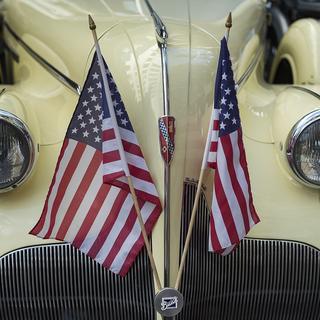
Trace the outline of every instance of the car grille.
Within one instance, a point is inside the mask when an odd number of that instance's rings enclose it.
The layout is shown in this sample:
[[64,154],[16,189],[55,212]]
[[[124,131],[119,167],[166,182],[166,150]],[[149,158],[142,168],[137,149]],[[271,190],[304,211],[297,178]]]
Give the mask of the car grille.
[[155,319],[155,313],[153,305],[154,292],[152,275],[145,249],[141,252],[127,276],[123,278],[108,271],[79,251],[67,244],[52,244],[54,245],[37,246],[21,249],[8,254],[0,258],[0,319],[6,320],[31,319],[129,319],[146,320]]
[[[246,320],[255,319],[259,320],[276,319],[304,320],[320,319],[320,255],[318,250],[306,244],[289,241],[253,239],[245,239],[236,251],[228,256],[222,257],[208,252],[208,237],[209,213],[204,196],[202,193],[190,247],[182,280],[181,291],[185,300],[185,307],[177,318],[179,320],[211,319]],[[185,183],[180,246],[180,255],[181,255],[189,221],[196,190],[196,184],[190,181]]]

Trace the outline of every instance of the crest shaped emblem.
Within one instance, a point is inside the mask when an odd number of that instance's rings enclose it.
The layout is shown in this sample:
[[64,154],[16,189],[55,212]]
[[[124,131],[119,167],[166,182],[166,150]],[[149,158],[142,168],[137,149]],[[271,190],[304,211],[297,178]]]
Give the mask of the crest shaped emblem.
[[163,160],[169,165],[173,157],[175,146],[175,118],[171,116],[163,116],[159,118],[159,132],[160,150]]

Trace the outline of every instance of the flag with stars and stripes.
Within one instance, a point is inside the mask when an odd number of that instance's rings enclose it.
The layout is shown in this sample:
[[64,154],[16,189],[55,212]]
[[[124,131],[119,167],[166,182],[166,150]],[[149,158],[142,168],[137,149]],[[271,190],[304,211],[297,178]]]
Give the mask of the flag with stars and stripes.
[[[134,206],[133,200],[122,172],[112,176],[105,175],[120,168],[110,160],[117,161],[113,148],[114,144],[110,130],[109,111],[99,64],[95,54],[83,89],[65,137],[40,220],[30,233],[46,239],[51,238],[69,242],[74,246],[110,270],[121,275],[125,275],[143,246],[144,242]],[[109,70],[106,65],[107,77],[113,104],[125,152],[145,227],[149,235],[162,210],[159,198],[139,145],[118,90]]]
[[253,226],[260,221],[253,204],[251,189],[244,147],[242,137],[242,132],[231,61],[226,39],[224,37],[221,41],[221,46],[215,85],[214,106],[209,134],[210,136],[210,143],[207,155],[207,166],[215,169],[214,182],[214,190],[211,209],[210,220],[209,245],[209,250],[222,254],[228,254],[240,242]]

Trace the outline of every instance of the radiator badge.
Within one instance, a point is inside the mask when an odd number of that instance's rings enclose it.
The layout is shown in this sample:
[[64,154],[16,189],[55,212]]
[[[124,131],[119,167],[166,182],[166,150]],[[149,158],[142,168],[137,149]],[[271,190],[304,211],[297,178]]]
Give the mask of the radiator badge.
[[161,150],[160,150],[163,160],[168,164],[170,163],[173,157],[175,145],[175,118],[171,116],[163,116],[159,118],[159,134],[160,146]]
[[167,288],[164,288],[156,294],[155,299],[155,307],[157,311],[161,315],[165,317],[171,317],[177,315],[181,310],[183,306],[183,297],[181,293],[177,290],[173,288],[165,287]]
[[161,306],[161,310],[164,311],[170,309],[177,309],[178,305],[178,297],[176,296],[172,297],[163,297],[162,299]]

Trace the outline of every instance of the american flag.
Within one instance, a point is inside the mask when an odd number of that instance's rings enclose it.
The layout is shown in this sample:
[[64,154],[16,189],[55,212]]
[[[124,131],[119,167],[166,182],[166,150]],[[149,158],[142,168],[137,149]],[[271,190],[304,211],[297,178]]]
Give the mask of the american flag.
[[252,196],[246,159],[242,136],[242,132],[231,61],[226,39],[224,37],[221,41],[221,46],[215,85],[214,107],[212,116],[210,133],[210,144],[207,157],[207,166],[215,169],[214,182],[214,191],[210,217],[209,250],[222,254],[227,254],[233,250],[249,231],[252,227],[260,221],[253,205]]
[[[119,167],[110,160],[115,159],[112,155],[113,150],[108,150],[113,143],[112,136],[108,131],[109,111],[103,88],[103,82],[96,54],[95,54],[83,89],[65,137],[40,220],[30,233],[46,239],[51,238],[69,242],[74,246],[110,270],[121,275],[125,275],[144,244],[141,230],[134,207],[133,200],[128,188],[123,172],[110,178],[106,174],[109,170],[119,171]],[[130,121],[119,92],[108,68],[107,77],[110,89],[113,107],[115,111],[125,151],[146,230],[149,235],[162,210],[158,195],[145,162]]]

